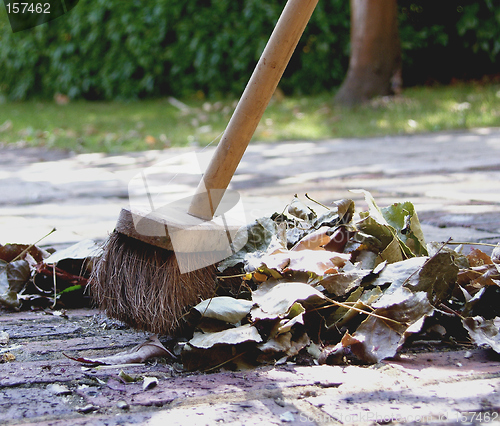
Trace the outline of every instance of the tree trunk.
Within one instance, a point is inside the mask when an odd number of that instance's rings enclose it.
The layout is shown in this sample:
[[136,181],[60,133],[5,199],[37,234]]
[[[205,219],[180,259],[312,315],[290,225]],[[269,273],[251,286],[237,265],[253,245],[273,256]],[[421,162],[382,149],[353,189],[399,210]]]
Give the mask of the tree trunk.
[[397,11],[397,0],[351,0],[351,50],[349,66],[347,75],[335,98],[337,102],[351,106],[365,101],[377,96],[391,95],[400,91],[401,87],[401,50],[398,30]]

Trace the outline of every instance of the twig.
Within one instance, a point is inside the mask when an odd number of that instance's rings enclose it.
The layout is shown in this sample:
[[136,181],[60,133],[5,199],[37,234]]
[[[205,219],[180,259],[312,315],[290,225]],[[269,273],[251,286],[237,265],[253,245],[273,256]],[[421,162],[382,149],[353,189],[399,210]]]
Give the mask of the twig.
[[56,228],[53,228],[51,231],[44,236],[42,237],[34,243],[31,244],[25,249],[17,256],[10,262],[13,262],[17,260],[23,256],[33,247],[42,240],[44,239],[56,231]]
[[328,210],[330,210],[332,209],[327,206],[316,200],[315,200],[312,198],[306,193],[305,192],[305,197],[311,201],[323,207]]
[[56,268],[55,263],[51,266],[53,266],[53,277],[54,295],[54,299],[51,309],[54,309],[57,303],[57,285]]
[[366,314],[366,315],[375,317],[384,321],[387,321],[401,325],[404,325],[405,323],[400,322],[390,318],[386,317],[370,312],[368,312],[362,309],[354,307],[355,306],[349,306],[345,304],[326,297],[326,300],[340,307],[342,307],[346,309],[351,309],[360,313]]
[[241,277],[246,277],[252,274],[250,273],[242,273],[244,274],[228,275],[218,275],[217,278],[220,279],[236,278]]
[[442,303],[439,305],[439,309],[441,309],[446,312],[454,315],[459,317],[460,319],[464,319],[464,317],[459,313],[451,308],[447,306]]
[[476,242],[453,242],[449,240],[444,244],[451,245],[477,245],[484,246],[495,247],[499,244],[484,243]]
[[211,367],[203,371],[208,372],[214,370],[221,367],[226,364],[247,353],[245,352],[243,352],[213,367]]

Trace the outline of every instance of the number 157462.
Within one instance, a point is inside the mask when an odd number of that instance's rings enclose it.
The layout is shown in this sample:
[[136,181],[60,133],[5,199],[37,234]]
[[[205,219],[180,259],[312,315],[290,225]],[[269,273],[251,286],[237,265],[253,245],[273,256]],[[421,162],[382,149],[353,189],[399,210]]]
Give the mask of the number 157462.
[[30,13],[35,14],[33,13],[42,14],[40,13],[49,14],[50,12],[50,3],[31,3],[24,2],[20,3],[5,3],[7,9],[7,13],[12,13],[16,14],[20,13],[24,14],[25,13]]

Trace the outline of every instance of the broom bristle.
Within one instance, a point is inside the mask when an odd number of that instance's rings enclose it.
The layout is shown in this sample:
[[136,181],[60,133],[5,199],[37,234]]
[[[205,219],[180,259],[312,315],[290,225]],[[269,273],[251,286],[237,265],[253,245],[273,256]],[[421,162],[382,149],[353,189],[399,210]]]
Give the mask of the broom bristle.
[[182,274],[179,269],[174,252],[158,248],[114,231],[105,244],[103,254],[95,266],[89,281],[92,295],[99,307],[110,317],[124,322],[134,328],[160,334],[173,334],[180,326],[180,319],[189,307],[214,295],[216,270],[214,265]]

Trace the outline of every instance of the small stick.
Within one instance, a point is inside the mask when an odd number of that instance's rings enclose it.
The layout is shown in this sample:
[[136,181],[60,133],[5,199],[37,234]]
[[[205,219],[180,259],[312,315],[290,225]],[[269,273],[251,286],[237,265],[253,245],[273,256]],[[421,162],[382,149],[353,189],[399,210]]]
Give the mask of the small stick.
[[25,249],[17,256],[10,262],[13,262],[17,260],[23,256],[33,247],[42,240],[44,239],[56,231],[56,228],[53,228],[51,231],[44,236],[42,237],[34,243],[31,244]]
[[498,244],[485,243],[475,242],[454,242],[449,240],[444,244],[451,245],[476,245],[493,247],[497,247]]
[[326,298],[326,300],[340,307],[342,307],[346,309],[351,309],[360,313],[366,314],[366,315],[375,317],[384,321],[388,321],[391,322],[401,325],[406,324],[387,317],[383,317],[383,316],[375,314],[374,313],[365,311],[359,308],[357,308],[353,306],[349,306],[341,302],[339,302],[329,298]]
[[316,200],[315,200],[312,198],[306,193],[305,192],[305,197],[311,201],[323,207],[328,210],[330,210],[332,209],[322,203]]
[[243,352],[213,367],[211,367],[203,371],[208,372],[214,370],[221,367],[226,364],[232,361],[245,354],[247,353],[245,352]]
[[51,266],[53,266],[53,281],[54,295],[54,299],[51,309],[54,309],[57,303],[57,284],[56,269],[56,265],[55,263]]

